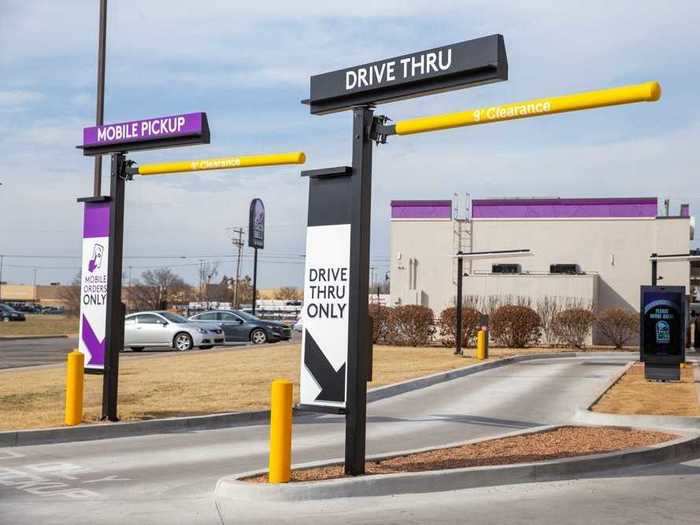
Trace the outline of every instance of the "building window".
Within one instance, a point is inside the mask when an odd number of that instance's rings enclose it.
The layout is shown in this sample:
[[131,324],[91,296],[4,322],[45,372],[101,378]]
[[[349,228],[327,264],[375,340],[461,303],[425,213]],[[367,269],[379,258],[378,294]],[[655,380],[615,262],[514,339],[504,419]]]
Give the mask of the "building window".
[[578,264],[551,264],[550,267],[550,273],[555,274],[576,274],[581,273]]
[[492,273],[505,273],[516,274],[521,273],[521,264],[492,264]]

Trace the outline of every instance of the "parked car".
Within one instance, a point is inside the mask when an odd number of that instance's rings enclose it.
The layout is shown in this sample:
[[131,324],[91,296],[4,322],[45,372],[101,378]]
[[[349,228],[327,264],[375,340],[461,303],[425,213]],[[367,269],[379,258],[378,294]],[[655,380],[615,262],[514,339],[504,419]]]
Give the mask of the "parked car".
[[169,347],[179,351],[186,351],[196,347],[207,349],[215,345],[225,343],[222,328],[191,321],[182,316],[166,311],[149,311],[131,314],[125,317],[125,329],[124,346],[140,352],[145,347]]
[[294,325],[293,326],[293,330],[297,332],[303,332],[303,321],[301,315],[296,321]]
[[0,320],[4,322],[15,321],[26,321],[25,315],[23,313],[19,312],[10,306],[6,304],[0,304]]
[[48,306],[41,308],[41,313],[51,315],[59,315],[64,314],[64,307],[61,306],[57,307],[51,306]]
[[285,324],[273,321],[263,320],[240,310],[217,310],[200,313],[190,317],[191,320],[209,325],[219,326],[223,329],[226,343],[239,342],[251,342],[255,344],[270,343],[289,340],[291,336],[291,329]]

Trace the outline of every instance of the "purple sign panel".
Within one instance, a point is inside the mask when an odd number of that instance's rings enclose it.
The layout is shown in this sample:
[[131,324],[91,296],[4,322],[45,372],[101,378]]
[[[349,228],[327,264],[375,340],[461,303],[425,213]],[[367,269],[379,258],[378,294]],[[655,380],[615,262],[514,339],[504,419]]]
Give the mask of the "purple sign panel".
[[103,369],[105,361],[105,342],[107,313],[108,263],[110,212],[111,202],[85,202],[84,214],[82,258],[80,288],[80,318],[79,349],[85,356],[85,368],[94,369]]
[[91,155],[145,149],[151,149],[184,145],[209,143],[210,135],[206,113],[200,112],[160,117],[88,127],[83,129],[83,143],[81,147],[86,155]]

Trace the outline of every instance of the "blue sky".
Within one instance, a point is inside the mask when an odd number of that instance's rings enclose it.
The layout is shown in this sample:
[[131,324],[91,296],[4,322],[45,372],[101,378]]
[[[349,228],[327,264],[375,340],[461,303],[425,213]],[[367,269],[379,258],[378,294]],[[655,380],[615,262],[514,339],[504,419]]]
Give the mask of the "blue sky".
[[[350,161],[350,115],[313,116],[298,101],[308,96],[308,77],[318,73],[498,32],[505,36],[510,69],[509,82],[379,106],[378,111],[396,119],[658,79],[663,87],[662,101],[406,137],[395,137],[374,153],[372,261],[382,274],[388,265],[389,200],[450,197],[457,191],[475,196],[654,196],[670,198],[674,213],[683,201],[700,210],[699,165],[700,108],[695,99],[700,72],[696,30],[700,23],[700,7],[694,2],[569,2],[417,1],[289,2],[260,0],[250,5],[221,1],[186,2],[121,0],[110,2],[105,119],[109,122],[196,111],[207,111],[212,132],[211,145],[131,155],[137,162],[295,150],[307,151],[307,169],[346,164]],[[92,161],[76,150],[82,128],[94,122],[98,2],[0,0],[0,254],[6,254],[3,281],[31,282],[36,267],[39,282],[70,281],[79,268],[81,208],[74,200],[92,192]],[[127,184],[125,263],[135,276],[148,267],[168,265],[194,283],[200,257],[220,262],[220,273],[232,273],[231,227],[246,226],[249,199],[259,197],[266,202],[268,229],[260,270],[261,286],[301,285],[308,186],[295,167],[156,177]],[[152,259],[144,256],[187,256],[191,259]],[[244,272],[252,266],[246,250]]]

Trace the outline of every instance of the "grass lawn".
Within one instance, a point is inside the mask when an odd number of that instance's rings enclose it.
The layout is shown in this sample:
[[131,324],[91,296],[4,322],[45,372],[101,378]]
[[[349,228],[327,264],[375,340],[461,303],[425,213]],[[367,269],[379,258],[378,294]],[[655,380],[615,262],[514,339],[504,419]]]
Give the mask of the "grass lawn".
[[0,337],[7,336],[57,335],[69,335],[78,333],[78,318],[59,315],[26,314],[26,321],[22,322],[0,322]]
[[[119,415],[122,420],[135,420],[236,411],[247,411],[268,408],[270,383],[276,378],[292,379],[295,384],[295,401],[298,401],[299,345],[291,344],[202,353],[195,352],[155,357],[148,356],[125,359],[120,361]],[[34,370],[9,371],[0,373],[0,430],[21,429],[61,426],[63,422],[65,377],[64,366]],[[369,384],[371,388],[473,364],[473,349],[465,349],[465,356],[455,356],[451,347],[398,347],[377,345],[374,349],[374,381]],[[97,422],[101,407],[102,376],[85,375],[85,422]],[[490,349],[490,358],[495,359],[516,354],[558,351],[546,348],[518,349]]]
[[694,367],[681,368],[681,382],[649,382],[644,377],[644,364],[638,363],[633,366],[618,382],[614,384],[593,407],[592,411],[609,413],[639,415],[700,416],[700,407],[697,384],[695,382]]
[[[269,389],[273,379],[282,377],[295,382],[295,401],[298,401],[299,345],[275,345],[266,347],[217,352],[199,353],[195,352],[168,356],[124,359],[120,362],[119,415],[122,420],[132,420],[262,409],[269,407]],[[64,367],[0,373],[0,430],[37,428],[63,425],[65,371]],[[406,348],[377,346],[374,350],[375,364],[374,369],[375,381],[370,384],[370,388],[436,372],[465,366],[475,361],[468,357],[454,356],[451,349],[439,348]],[[100,416],[102,376],[86,375],[85,396],[85,422],[95,422]]]

